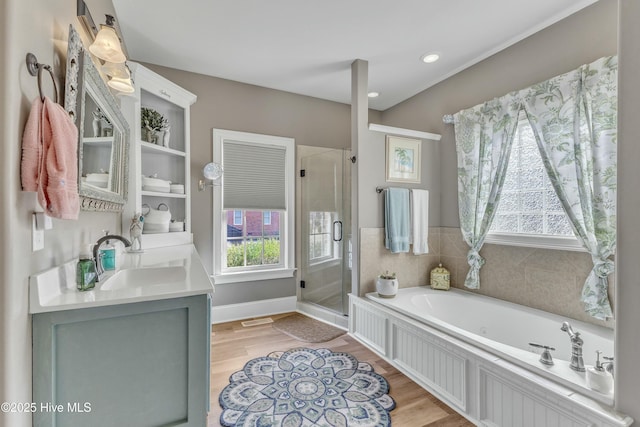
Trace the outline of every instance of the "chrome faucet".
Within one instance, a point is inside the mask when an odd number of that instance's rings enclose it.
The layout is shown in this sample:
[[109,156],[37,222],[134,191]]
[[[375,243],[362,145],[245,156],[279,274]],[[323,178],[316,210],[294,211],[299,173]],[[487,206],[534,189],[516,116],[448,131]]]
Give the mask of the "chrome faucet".
[[570,324],[566,321],[562,323],[561,330],[568,333],[571,339],[572,351],[571,355],[570,368],[576,371],[580,372],[584,372],[585,370],[582,354],[582,348],[584,341],[580,337],[580,332],[574,332]]
[[106,234],[106,235],[97,240],[92,249],[94,261],[96,266],[96,281],[100,281],[101,278],[104,273],[104,269],[101,261],[99,252],[101,245],[105,242],[109,240],[119,240],[127,247],[131,247],[131,242],[123,236]]

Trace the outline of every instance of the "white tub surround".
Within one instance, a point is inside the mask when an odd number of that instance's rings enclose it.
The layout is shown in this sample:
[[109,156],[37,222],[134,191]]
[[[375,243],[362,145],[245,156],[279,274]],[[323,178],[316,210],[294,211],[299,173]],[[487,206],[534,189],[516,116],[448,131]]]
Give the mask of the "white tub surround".
[[122,253],[117,255],[118,269],[112,272],[107,272],[92,290],[81,292],[76,289],[76,269],[77,259],[30,277],[30,305],[29,310],[31,314],[74,309],[87,308],[192,296],[213,293],[213,286],[195,248],[192,244],[177,246],[147,249],[142,253]]
[[[380,298],[375,294],[367,294],[367,298],[351,296],[350,333],[423,387],[440,398],[474,423],[481,425],[508,427],[518,425],[536,427],[546,425],[573,426],[629,426],[633,420],[613,410],[613,395],[599,393],[587,388],[585,374],[572,371],[568,365],[571,347],[568,335],[560,330],[562,322],[568,319],[525,307],[457,290],[437,291],[424,287],[401,289],[395,299]],[[569,319],[575,331],[580,331],[585,343],[583,350],[585,365],[593,365],[596,349],[612,355],[612,331]],[[527,346],[531,341],[557,348],[553,353],[555,363],[551,368],[541,364],[534,348]]]

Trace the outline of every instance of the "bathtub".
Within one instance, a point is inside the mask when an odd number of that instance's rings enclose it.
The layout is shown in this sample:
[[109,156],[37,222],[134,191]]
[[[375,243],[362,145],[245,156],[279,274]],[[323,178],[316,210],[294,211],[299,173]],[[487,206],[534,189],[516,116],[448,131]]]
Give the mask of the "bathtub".
[[[363,343],[379,353],[407,375],[444,400],[472,421],[480,425],[520,425],[519,421],[509,418],[526,412],[522,405],[529,401],[534,409],[539,403],[546,413],[544,424],[539,420],[532,425],[582,425],[614,425],[629,425],[633,420],[613,411],[613,394],[601,394],[587,387],[585,375],[569,368],[571,345],[568,334],[559,330],[563,322],[568,320],[584,341],[583,356],[585,365],[594,365],[597,349],[604,355],[613,356],[613,331],[608,329],[519,305],[454,289],[447,292],[433,290],[427,287],[401,288],[395,298],[381,298],[375,293],[366,294],[366,298],[351,296],[350,332]],[[528,344],[536,343],[553,347],[554,366],[546,366],[539,362],[540,350]],[[522,425],[527,425],[528,416],[523,415]]]

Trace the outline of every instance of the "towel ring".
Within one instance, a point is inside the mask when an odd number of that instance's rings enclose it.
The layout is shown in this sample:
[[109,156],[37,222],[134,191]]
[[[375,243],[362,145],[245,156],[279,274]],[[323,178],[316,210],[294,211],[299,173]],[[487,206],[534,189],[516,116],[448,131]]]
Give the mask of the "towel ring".
[[38,87],[41,100],[44,101],[44,95],[42,89],[42,73],[43,69],[49,72],[53,84],[54,92],[54,98],[56,103],[58,103],[58,91],[54,76],[52,67],[50,65],[38,63],[37,59],[35,55],[31,53],[27,53],[26,59],[27,69],[30,75],[38,77]]

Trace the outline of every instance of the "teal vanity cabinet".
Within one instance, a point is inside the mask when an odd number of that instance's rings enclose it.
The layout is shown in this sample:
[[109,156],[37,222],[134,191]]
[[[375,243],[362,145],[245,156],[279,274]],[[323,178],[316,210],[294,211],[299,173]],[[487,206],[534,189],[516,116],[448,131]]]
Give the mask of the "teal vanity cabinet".
[[205,427],[209,406],[210,294],[201,294],[192,296],[132,303],[38,313],[33,315],[33,400],[37,406],[34,416],[34,426],[41,427],[186,426]]

